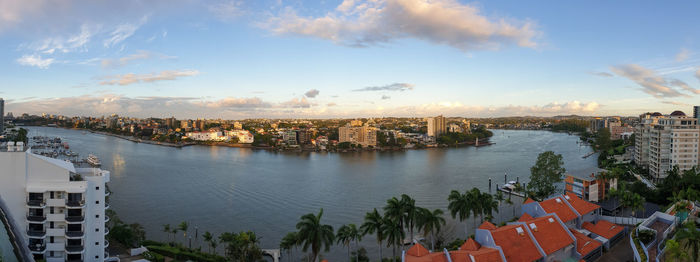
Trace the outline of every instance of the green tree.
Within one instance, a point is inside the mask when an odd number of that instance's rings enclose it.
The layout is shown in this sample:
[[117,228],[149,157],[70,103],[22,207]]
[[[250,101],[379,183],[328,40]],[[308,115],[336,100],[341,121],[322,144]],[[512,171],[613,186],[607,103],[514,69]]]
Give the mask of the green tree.
[[404,211],[403,223],[404,227],[409,229],[410,234],[410,238],[412,242],[414,238],[414,231],[417,213],[417,208],[415,204],[415,200],[406,194],[402,194],[401,201],[403,205]]
[[392,261],[396,261],[396,246],[402,246],[402,242],[405,237],[405,233],[403,229],[400,224],[400,220],[398,220],[394,217],[385,215],[383,224],[384,226],[382,230],[387,238],[387,247],[392,246]]
[[211,253],[211,241],[213,241],[213,235],[208,231],[206,231],[202,236],[204,241],[209,244],[209,253]]
[[428,209],[424,208],[418,208],[417,215],[417,228],[423,231],[424,236],[430,236],[431,240],[431,250],[435,250],[435,234],[439,233],[441,228],[446,222],[443,216],[444,212],[440,209],[436,209],[432,211]]
[[386,204],[384,208],[384,216],[390,218],[392,220],[397,222],[402,232],[404,229],[405,214],[407,209],[405,202],[400,199],[396,197],[391,197],[393,198],[388,199]]
[[163,232],[165,232],[167,236],[168,241],[170,240],[170,236],[171,230],[170,224],[164,224],[163,227]]
[[347,247],[348,259],[351,260],[350,251],[350,246],[351,238],[350,233],[351,235],[350,229],[347,225],[343,225],[337,230],[336,234],[336,238],[337,244],[342,244],[342,245]]
[[666,260],[669,261],[679,261],[677,262],[687,261],[688,257],[688,254],[681,248],[679,243],[677,241],[673,239],[669,239],[666,243],[665,250],[666,256]]
[[317,257],[321,250],[321,248],[325,246],[325,251],[327,252],[333,243],[334,237],[334,231],[332,226],[322,224],[321,220],[323,213],[323,209],[321,209],[317,216],[311,213],[302,216],[301,221],[297,223],[296,227],[298,230],[299,238],[303,244],[303,251],[306,252],[310,246],[312,253],[312,261],[316,261]]
[[505,199],[502,191],[497,191],[495,195],[494,194],[494,198],[497,202],[498,200],[497,214],[499,210],[500,212],[500,208],[502,204],[502,203]]
[[298,244],[298,237],[297,232],[289,232],[288,234],[283,237],[280,243],[280,248],[287,251],[289,255],[289,261],[293,261],[293,250]]
[[263,255],[262,249],[259,246],[259,239],[255,233],[251,231],[237,233],[225,232],[218,236],[221,244],[226,244],[225,253],[227,258],[233,261],[244,261],[249,262],[261,260]]
[[[482,214],[487,215],[489,217],[493,217],[493,214],[494,210],[497,214],[499,212],[498,208],[499,206],[499,202],[495,200],[494,199],[493,195],[490,194],[484,191],[479,199],[479,205],[481,209]],[[483,215],[482,216],[482,223],[483,221]]]
[[187,241],[187,233],[189,226],[188,222],[184,221],[183,221],[178,225],[178,229],[183,232],[184,241]]
[[382,261],[383,257],[382,254],[382,243],[385,237],[383,230],[384,226],[384,219],[379,213],[376,208],[372,211],[374,212],[369,212],[365,214],[364,222],[361,226],[360,229],[363,235],[375,234],[376,232],[376,236],[379,246],[379,261]]
[[[469,197],[468,193],[462,194],[456,190],[452,190],[448,197],[449,204],[448,205],[448,209],[453,219],[457,218],[459,215],[459,221],[461,222],[469,218],[472,212],[473,204],[470,197]],[[468,226],[465,222],[465,235],[468,235]]]
[[689,251],[693,261],[697,261],[700,256],[700,232],[692,221],[688,221],[681,230],[678,231],[676,236],[679,242],[684,246],[687,251]]
[[563,167],[564,164],[562,155],[549,151],[547,151],[540,154],[537,159],[535,165],[531,167],[531,174],[530,181],[527,185],[527,190],[533,198],[540,201],[553,194],[557,191],[555,184],[559,183],[563,181],[563,175],[566,171]]

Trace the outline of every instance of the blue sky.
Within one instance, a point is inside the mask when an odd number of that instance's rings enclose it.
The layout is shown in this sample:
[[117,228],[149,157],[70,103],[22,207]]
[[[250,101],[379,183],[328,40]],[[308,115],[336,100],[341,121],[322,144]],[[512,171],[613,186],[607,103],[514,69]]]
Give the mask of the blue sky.
[[36,1],[5,0],[0,3],[0,76],[3,83],[0,94],[6,101],[7,111],[80,115],[176,116],[181,118],[328,117],[409,116],[444,115],[474,117],[577,114],[584,115],[635,115],[648,111],[670,112],[677,109],[688,112],[692,104],[700,104],[700,65],[699,2],[605,1],[500,1],[472,2],[451,0],[223,1],[180,0],[166,1]]

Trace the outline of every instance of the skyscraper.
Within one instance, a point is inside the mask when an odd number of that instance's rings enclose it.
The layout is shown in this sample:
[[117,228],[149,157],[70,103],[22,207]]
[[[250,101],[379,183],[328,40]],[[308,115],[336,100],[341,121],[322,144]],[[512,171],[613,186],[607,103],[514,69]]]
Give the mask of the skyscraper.
[[[693,115],[693,117],[700,120],[700,106],[694,106]],[[1,98],[0,100],[1,102]]]
[[1,97],[0,100],[0,134],[1,136],[4,130],[4,101]]
[[437,137],[446,132],[446,124],[445,119],[441,114],[440,116],[428,118],[427,125],[428,130],[427,135],[433,137]]

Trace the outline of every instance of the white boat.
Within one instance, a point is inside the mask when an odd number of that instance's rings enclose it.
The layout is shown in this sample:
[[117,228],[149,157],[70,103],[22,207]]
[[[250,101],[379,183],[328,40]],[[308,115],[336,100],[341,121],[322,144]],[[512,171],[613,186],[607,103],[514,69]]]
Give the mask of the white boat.
[[89,154],[87,160],[88,163],[93,166],[100,166],[101,164],[100,160],[95,155]]

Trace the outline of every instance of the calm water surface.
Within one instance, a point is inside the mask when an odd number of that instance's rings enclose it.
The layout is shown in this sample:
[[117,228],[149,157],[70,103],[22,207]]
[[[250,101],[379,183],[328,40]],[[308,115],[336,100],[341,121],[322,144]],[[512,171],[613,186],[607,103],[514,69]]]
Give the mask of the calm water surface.
[[[112,137],[72,130],[43,127],[30,127],[31,135],[58,136],[68,142],[73,150],[84,156],[91,152],[102,159],[103,168],[111,171],[111,206],[124,221],[142,223],[150,239],[165,240],[167,235],[161,231],[163,223],[174,225],[186,220],[199,228],[199,232],[210,231],[217,234],[226,231],[254,230],[261,238],[262,248],[278,248],[280,238],[294,229],[301,215],[324,208],[323,221],[337,228],[342,224],[353,223],[360,225],[365,213],[376,207],[380,209],[388,198],[405,193],[415,198],[418,206],[432,208],[447,208],[447,196],[452,189],[463,191],[476,187],[488,191],[488,177],[502,185],[505,172],[512,181],[517,176],[526,183],[530,168],[540,152],[550,150],[563,155],[566,169],[570,171],[595,166],[597,157],[581,158],[592,149],[577,145],[578,137],[566,134],[543,131],[512,131],[494,130],[493,145],[479,148],[469,147],[461,148],[414,150],[397,152],[321,153],[282,153],[259,150],[221,147],[191,146],[180,149],[132,142]],[[371,256],[376,256],[376,241],[369,236],[362,243]],[[345,257],[345,248],[333,248],[325,257],[337,260]],[[456,235],[463,238],[463,226],[450,221],[448,227],[458,229]],[[512,214],[510,207],[506,207],[501,215]]]

